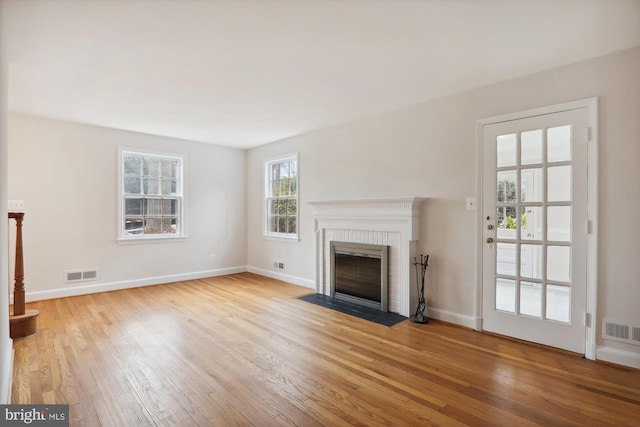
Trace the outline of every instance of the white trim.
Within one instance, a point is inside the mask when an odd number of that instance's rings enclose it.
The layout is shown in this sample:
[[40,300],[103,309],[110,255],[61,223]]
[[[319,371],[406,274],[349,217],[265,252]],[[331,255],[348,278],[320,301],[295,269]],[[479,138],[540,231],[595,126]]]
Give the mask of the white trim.
[[[137,243],[162,243],[171,241],[173,239],[188,239],[186,212],[187,174],[187,158],[186,154],[161,152],[144,148],[134,148],[118,146],[117,175],[117,220],[116,241],[118,244]],[[180,189],[178,197],[180,198],[180,233],[168,236],[162,235],[124,235],[123,231],[124,225],[124,206],[123,199],[124,195],[123,186],[123,153],[138,154],[142,156],[155,157],[163,157],[171,159],[176,159],[180,161],[180,180],[179,185]]]
[[124,281],[60,288],[52,290],[44,291],[26,292],[25,299],[29,302],[57,298],[84,295],[96,293],[155,285],[221,276],[246,272],[247,270],[246,266],[239,266],[226,268],[196,272],[144,278]]
[[[264,166],[263,185],[263,231],[262,238],[283,241],[295,242],[299,241],[300,229],[300,170],[299,153],[295,152],[289,154],[267,158],[263,162]],[[281,233],[270,233],[268,230],[268,200],[270,197],[270,179],[271,167],[273,164],[282,162],[295,159],[296,169],[296,233],[287,234]]]
[[316,281],[299,277],[278,272],[252,266],[248,266],[247,269],[248,272],[275,279],[292,284],[306,288],[315,289],[315,282]]
[[598,346],[596,350],[596,356],[597,360],[600,360],[630,367],[640,369],[640,353],[633,352],[605,346]]
[[476,319],[472,316],[465,315],[458,313],[448,311],[429,307],[427,307],[427,312],[429,317],[434,319],[443,321],[472,329],[475,329],[476,323]]
[[14,352],[11,338],[5,344],[0,346],[0,347],[5,353],[0,359],[4,362],[0,369],[0,404],[9,404],[11,400],[13,366]]
[[[584,99],[507,114],[476,120],[476,153],[478,206],[483,206],[483,193],[482,189],[483,167],[482,161],[483,145],[483,127],[487,125],[579,109],[586,108],[587,112],[590,138],[588,146],[588,188],[587,215],[591,225],[591,232],[587,236],[587,272],[586,309],[590,316],[591,324],[586,324],[585,351],[585,357],[592,360],[596,360],[596,335],[598,318],[596,314],[597,300],[598,225],[597,227],[598,180],[598,97]],[[476,261],[476,318],[481,319],[476,322],[477,327],[481,327],[482,311],[482,210],[478,209],[476,225],[476,248],[477,252]]]

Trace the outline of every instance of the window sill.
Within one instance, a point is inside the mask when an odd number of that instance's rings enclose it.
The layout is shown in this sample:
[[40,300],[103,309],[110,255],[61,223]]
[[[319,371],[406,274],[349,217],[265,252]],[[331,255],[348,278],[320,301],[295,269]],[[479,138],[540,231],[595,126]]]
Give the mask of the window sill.
[[121,245],[149,244],[166,243],[174,243],[186,241],[189,237],[186,235],[182,235],[178,236],[161,236],[139,237],[117,238],[116,242]]
[[263,234],[263,237],[265,240],[278,241],[290,243],[297,243],[301,240],[300,239],[298,235],[292,236],[281,235],[267,234]]

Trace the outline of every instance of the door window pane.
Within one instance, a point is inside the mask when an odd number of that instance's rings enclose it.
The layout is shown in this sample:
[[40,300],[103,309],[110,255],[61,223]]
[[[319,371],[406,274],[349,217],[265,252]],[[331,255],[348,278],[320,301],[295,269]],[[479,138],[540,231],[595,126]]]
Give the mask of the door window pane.
[[496,280],[496,287],[495,291],[496,299],[496,309],[499,310],[515,313],[515,280],[511,280],[498,278]]
[[507,171],[502,171],[497,173],[497,203],[515,203],[517,199],[516,192],[517,191],[516,184],[516,170],[511,170]]
[[548,162],[571,161],[571,125],[565,125],[565,126],[550,128],[547,131],[547,156]]
[[496,273],[502,275],[516,276],[516,245],[511,243],[496,243]]
[[520,247],[520,275],[524,277],[542,279],[543,260],[542,257],[542,245],[538,245],[522,244]]
[[521,133],[521,164],[525,165],[542,163],[542,130],[534,130]]
[[521,215],[521,239],[526,240],[542,240],[543,236],[542,235],[542,215],[543,209],[540,207],[531,207],[523,207],[523,212]]
[[524,281],[520,283],[520,313],[526,315],[541,317],[541,307],[542,287],[541,283],[526,282]]
[[502,135],[497,137],[497,167],[516,166],[516,140],[517,142],[516,134],[509,134],[507,135]]
[[541,202],[543,198],[543,177],[541,168],[535,168],[531,169],[521,169],[521,202]]
[[552,320],[566,322],[570,322],[570,288],[563,286],[551,285],[547,285],[546,298],[547,303],[546,306],[546,318]]
[[571,206],[555,206],[547,208],[547,240],[552,241],[564,241],[569,242],[571,238]]
[[565,282],[570,282],[570,269],[571,265],[570,258],[570,247],[566,246],[547,246],[547,279],[549,280]]
[[503,206],[497,208],[497,237],[500,239],[516,239],[516,206]]
[[547,200],[552,202],[559,201],[571,201],[571,166],[560,166],[556,167],[549,167],[547,170],[548,181],[547,182],[547,189],[548,193]]

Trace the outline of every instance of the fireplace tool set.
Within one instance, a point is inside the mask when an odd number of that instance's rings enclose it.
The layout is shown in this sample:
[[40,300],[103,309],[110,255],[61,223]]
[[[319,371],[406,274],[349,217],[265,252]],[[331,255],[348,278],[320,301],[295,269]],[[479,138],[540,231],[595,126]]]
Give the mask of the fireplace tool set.
[[[414,256],[414,264],[416,272],[416,285],[418,289],[418,294],[419,300],[415,315],[410,318],[411,321],[415,323],[425,324],[429,322],[429,318],[426,316],[424,314],[426,307],[426,302],[424,296],[424,289],[425,275],[428,264],[429,255],[424,256],[421,254],[419,263]],[[421,271],[421,275],[418,274],[419,270]]]

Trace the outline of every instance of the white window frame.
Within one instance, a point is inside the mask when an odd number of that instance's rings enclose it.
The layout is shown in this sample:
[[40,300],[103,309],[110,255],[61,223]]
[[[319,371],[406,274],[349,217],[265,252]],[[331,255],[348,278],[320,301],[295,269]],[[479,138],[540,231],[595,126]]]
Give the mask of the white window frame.
[[[117,241],[124,244],[133,243],[148,243],[171,242],[183,240],[187,237],[185,215],[185,170],[186,160],[185,156],[179,154],[161,153],[148,150],[132,149],[119,147],[118,152],[118,202]],[[179,226],[176,233],[158,234],[125,234],[125,227],[126,222],[125,215],[125,199],[128,195],[125,193],[124,166],[124,158],[129,154],[145,157],[178,160],[178,180],[176,194],[172,194],[170,198],[179,200],[178,219]]]
[[[298,153],[295,153],[267,159],[264,163],[264,193],[263,236],[270,239],[274,239],[286,241],[299,241],[300,222],[299,224],[300,208],[299,196],[300,192],[300,172],[299,157]],[[269,201],[274,198],[271,192],[271,174],[272,166],[283,162],[293,162],[296,166],[296,192],[295,196],[296,204],[296,233],[285,233],[273,232],[269,230]]]

